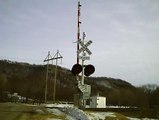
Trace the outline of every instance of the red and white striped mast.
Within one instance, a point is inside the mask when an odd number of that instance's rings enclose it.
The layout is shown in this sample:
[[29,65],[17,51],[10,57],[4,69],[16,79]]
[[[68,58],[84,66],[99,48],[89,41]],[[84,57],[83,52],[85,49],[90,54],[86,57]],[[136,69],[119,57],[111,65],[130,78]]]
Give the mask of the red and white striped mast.
[[[79,0],[78,2],[78,13],[77,30],[77,64],[74,64],[71,71],[72,73],[72,74],[76,76],[76,80],[78,81],[78,86],[79,92],[78,96],[77,96],[79,100],[79,105],[77,105],[81,108],[85,108],[86,104],[86,100],[90,98],[91,90],[91,86],[84,83],[84,76],[90,76],[93,72],[94,74],[95,69],[93,65],[89,64],[90,65],[84,65],[84,61],[90,59],[89,55],[93,54],[92,53],[87,47],[93,42],[90,40],[86,42],[85,39],[85,34],[83,31],[83,40],[81,40],[80,35],[80,23],[81,25],[80,17],[81,13],[80,15],[81,5]],[[82,61],[82,65],[79,64],[79,59],[83,60]],[[80,76],[79,74],[82,72],[82,73]],[[87,55],[86,57],[86,54],[89,54]]]
[[80,16],[81,12],[80,14],[81,6],[80,1],[78,1],[78,15],[77,28],[77,64],[79,64],[79,52],[78,54],[79,47],[80,33],[80,27],[81,21],[80,20]]

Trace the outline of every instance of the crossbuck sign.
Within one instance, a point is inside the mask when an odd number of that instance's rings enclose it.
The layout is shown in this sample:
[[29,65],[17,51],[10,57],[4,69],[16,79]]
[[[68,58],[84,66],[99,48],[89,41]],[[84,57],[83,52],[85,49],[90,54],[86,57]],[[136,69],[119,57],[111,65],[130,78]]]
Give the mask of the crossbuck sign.
[[79,41],[79,45],[80,43],[81,47],[78,51],[78,53],[82,53],[80,52],[85,51],[90,55],[93,53],[87,48],[92,42],[90,39],[87,43],[84,44],[84,42],[80,40]]

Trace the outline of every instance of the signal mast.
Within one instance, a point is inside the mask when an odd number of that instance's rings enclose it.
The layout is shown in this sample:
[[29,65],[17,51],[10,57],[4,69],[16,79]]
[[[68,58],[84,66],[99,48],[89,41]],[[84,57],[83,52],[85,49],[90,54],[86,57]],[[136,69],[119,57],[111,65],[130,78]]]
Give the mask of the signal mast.
[[[79,42],[78,42],[80,39],[80,25],[81,23],[80,18],[81,12],[80,14],[81,9],[81,5],[79,0],[78,3],[78,9],[77,13],[78,11],[77,22],[77,50],[78,52],[79,48]],[[77,60],[77,64],[79,64],[79,53],[77,52]]]
[[[75,104],[80,107],[78,108],[84,109],[86,105],[86,99],[87,101],[90,97],[91,91],[91,86],[84,83],[84,77],[87,76],[87,77],[91,75],[93,72],[94,74],[95,69],[93,65],[89,64],[90,65],[86,65],[84,64],[85,60],[89,60],[92,53],[88,48],[89,45],[93,43],[92,42],[91,40],[87,41],[85,40],[86,34],[85,36],[85,32],[83,32],[83,40],[81,40],[80,35],[80,25],[81,23],[80,18],[81,12],[80,14],[81,6],[81,5],[79,1],[78,2],[78,13],[77,30],[77,62],[72,68],[72,74],[75,75],[78,82],[78,86],[79,92],[78,96],[75,97],[78,98],[78,104],[79,105]],[[80,64],[80,60],[82,60],[82,64]],[[79,74],[81,73],[81,78]]]

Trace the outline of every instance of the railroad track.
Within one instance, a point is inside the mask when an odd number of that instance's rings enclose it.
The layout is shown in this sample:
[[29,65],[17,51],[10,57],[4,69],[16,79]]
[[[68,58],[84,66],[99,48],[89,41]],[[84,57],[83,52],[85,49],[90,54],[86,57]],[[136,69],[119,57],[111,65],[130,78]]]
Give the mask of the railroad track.
[[136,111],[141,111],[141,108],[86,108],[87,111],[95,111],[106,112],[110,111],[111,112],[120,112],[118,111],[122,112],[133,111],[131,112]]
[[87,108],[84,110],[92,112],[114,112],[123,114],[124,115],[131,116],[135,117],[134,116],[141,118],[144,118],[145,117],[159,119],[159,108]]

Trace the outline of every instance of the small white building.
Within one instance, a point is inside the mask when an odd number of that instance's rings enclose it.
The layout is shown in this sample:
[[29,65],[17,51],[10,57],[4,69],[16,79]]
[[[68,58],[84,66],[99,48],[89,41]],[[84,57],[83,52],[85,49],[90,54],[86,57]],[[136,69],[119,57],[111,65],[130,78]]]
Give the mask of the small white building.
[[90,108],[106,108],[106,97],[96,96],[92,96],[90,102]]

